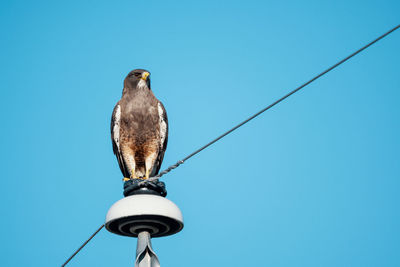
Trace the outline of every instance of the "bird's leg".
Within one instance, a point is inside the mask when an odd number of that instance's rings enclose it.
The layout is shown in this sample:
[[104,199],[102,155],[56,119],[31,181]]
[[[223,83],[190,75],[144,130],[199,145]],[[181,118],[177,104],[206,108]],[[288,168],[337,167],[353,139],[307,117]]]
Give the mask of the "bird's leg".
[[142,178],[144,179],[148,179],[149,177],[149,169],[146,168],[146,172],[145,177]]
[[135,176],[135,167],[134,165],[131,171],[130,177],[129,178],[125,177],[124,176],[123,181],[127,181],[135,179],[137,179],[139,178]]
[[140,178],[135,175],[135,166],[133,166],[130,177],[130,179],[137,179]]
[[144,179],[148,179],[150,174],[151,168],[152,170],[152,165],[154,164],[155,156],[156,158],[156,153],[152,153],[152,154],[149,155],[151,156],[146,157],[145,162],[145,175]]
[[136,164],[135,159],[135,152],[125,147],[122,147],[121,154],[123,155],[121,155],[125,162],[127,170],[131,169],[129,176],[125,177],[125,174],[123,180],[124,182],[135,179],[136,178],[135,175]]

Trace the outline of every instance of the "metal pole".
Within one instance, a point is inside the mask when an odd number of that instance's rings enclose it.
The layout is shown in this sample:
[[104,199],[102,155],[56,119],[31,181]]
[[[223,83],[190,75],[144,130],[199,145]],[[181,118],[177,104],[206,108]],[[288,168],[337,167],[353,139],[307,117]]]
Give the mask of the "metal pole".
[[151,237],[149,232],[144,231],[139,233],[138,238],[137,246],[136,255],[135,267],[160,267],[160,264],[157,256],[153,250],[151,244]]

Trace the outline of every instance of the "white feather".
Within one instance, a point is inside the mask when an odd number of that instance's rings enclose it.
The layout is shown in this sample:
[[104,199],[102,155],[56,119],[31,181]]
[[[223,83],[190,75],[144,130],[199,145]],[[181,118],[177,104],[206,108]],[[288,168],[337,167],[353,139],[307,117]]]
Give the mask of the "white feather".
[[165,140],[166,136],[167,129],[167,125],[165,121],[164,120],[164,112],[161,103],[158,103],[159,122],[160,126],[160,134],[161,144],[163,144]]
[[120,120],[121,112],[120,105],[117,105],[115,115],[114,121],[113,132],[114,141],[116,144],[119,152],[120,150]]
[[142,79],[140,79],[140,81],[138,83],[138,88],[142,88],[140,89],[144,88],[148,89],[148,87],[146,81]]

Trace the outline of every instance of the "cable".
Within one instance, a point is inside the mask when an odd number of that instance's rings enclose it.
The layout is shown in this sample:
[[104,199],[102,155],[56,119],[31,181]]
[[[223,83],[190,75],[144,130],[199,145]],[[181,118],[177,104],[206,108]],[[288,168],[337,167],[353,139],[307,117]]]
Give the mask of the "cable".
[[88,242],[91,241],[92,238],[99,232],[100,232],[105,225],[104,224],[102,225],[90,236],[88,240],[87,240],[72,254],[66,261],[62,266],[62,267],[66,266],[69,261],[78,253],[79,253],[82,248],[87,245]]
[[176,168],[187,160],[203,150],[216,142],[248,122],[274,106],[295,93],[311,83],[332,70],[367,48],[385,37],[399,28],[400,28],[400,25],[397,26],[388,31],[351,54],[330,67],[313,78],[306,82],[271,104],[237,125],[231,129],[221,135],[184,158],[161,172],[157,175],[146,180],[147,181],[153,181],[158,179],[172,170]]
[[[176,168],[195,155],[224,137],[253,119],[274,106],[287,98],[319,78],[351,58],[364,50],[378,41],[382,39],[399,28],[400,28],[400,25],[397,26],[388,31],[351,54],[319,74],[310,80],[301,85],[287,94],[245,120],[226,132],[221,135],[179,161],[161,172],[157,175],[146,180],[146,182],[157,180],[164,175],[168,173],[172,170]],[[86,245],[105,225],[103,224],[90,236],[88,240],[83,243],[72,255],[62,266],[63,267]]]

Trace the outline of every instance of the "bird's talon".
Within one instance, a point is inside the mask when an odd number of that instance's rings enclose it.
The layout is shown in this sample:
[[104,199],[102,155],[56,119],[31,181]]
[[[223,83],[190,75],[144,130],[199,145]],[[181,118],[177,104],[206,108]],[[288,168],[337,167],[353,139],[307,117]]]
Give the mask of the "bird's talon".
[[125,182],[130,180],[132,179],[124,177],[123,180]]

